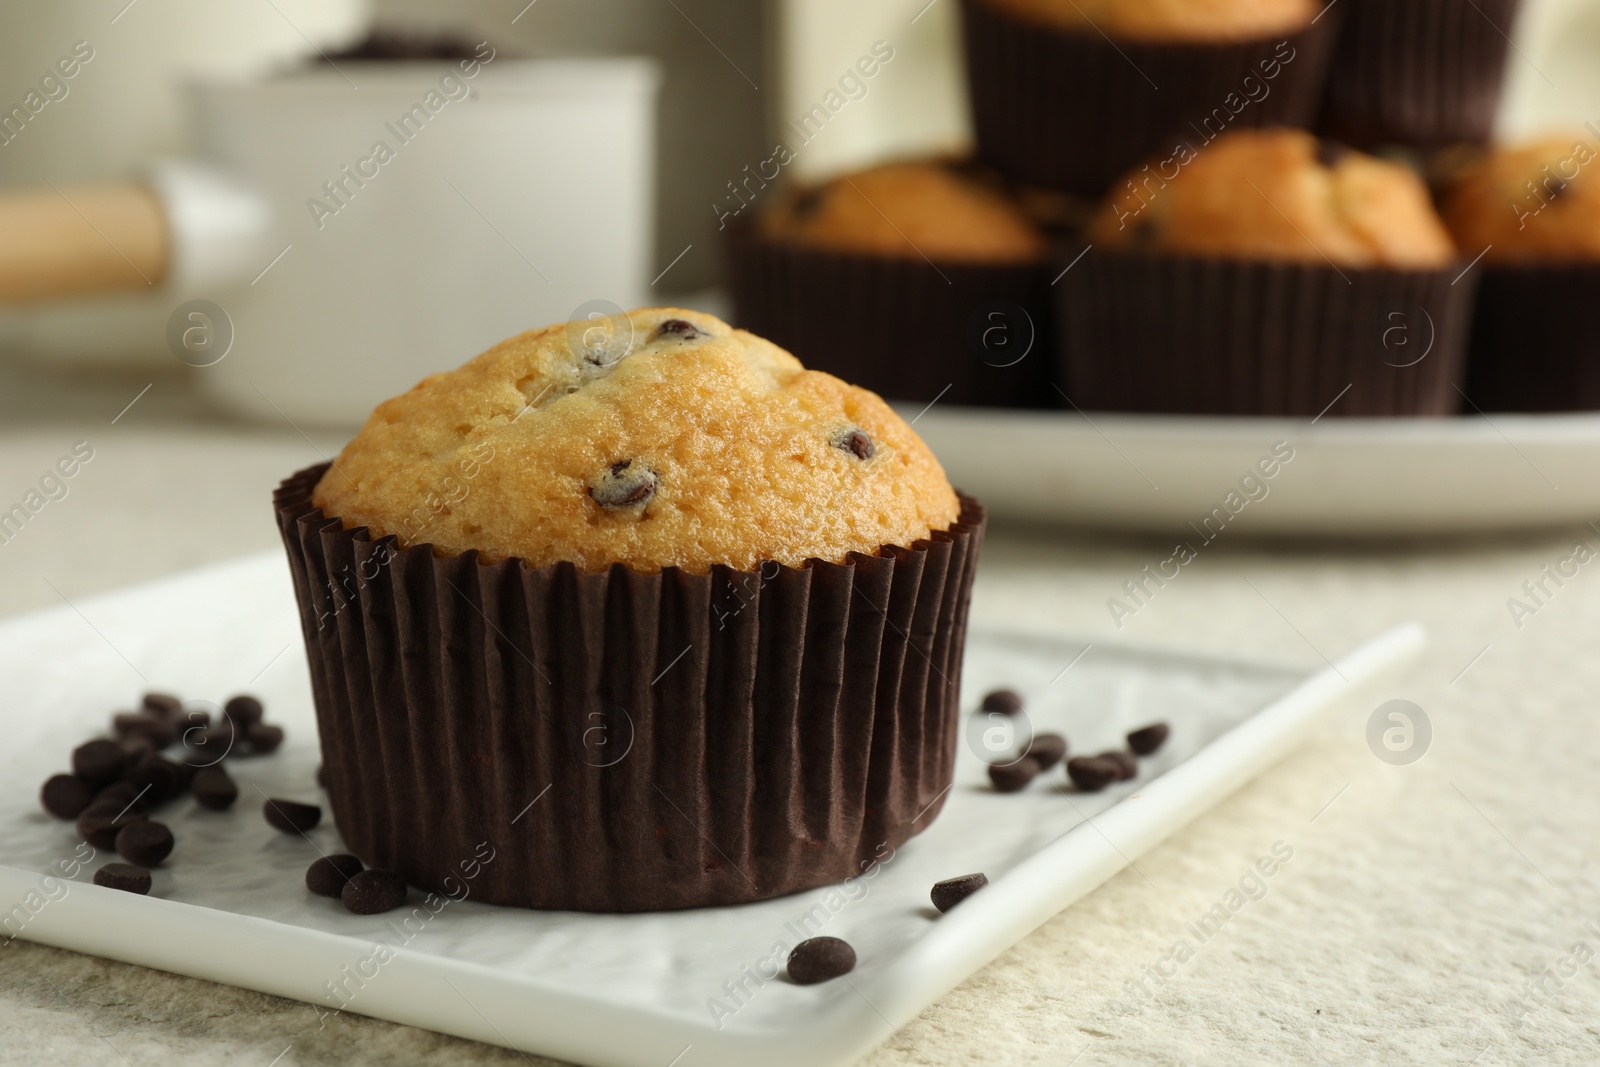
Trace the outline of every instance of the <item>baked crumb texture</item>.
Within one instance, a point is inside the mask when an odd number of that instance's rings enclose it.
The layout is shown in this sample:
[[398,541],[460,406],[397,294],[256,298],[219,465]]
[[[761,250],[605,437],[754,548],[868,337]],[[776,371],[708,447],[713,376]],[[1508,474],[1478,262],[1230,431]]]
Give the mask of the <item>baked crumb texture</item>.
[[455,370],[431,376],[407,392],[381,404],[316,487],[312,503],[350,528],[366,526],[374,538],[395,535],[403,547],[430,543],[441,557],[477,550],[484,561],[519,557],[535,568],[567,561],[588,572],[620,563],[647,574],[672,566],[701,574],[717,563],[748,570],[767,560],[795,567],[812,558],[835,562],[888,545],[908,546],[957,520],[958,500],[937,460],[907,424],[877,395],[805,367],[779,347],[708,315],[672,307],[548,326],[504,341]]

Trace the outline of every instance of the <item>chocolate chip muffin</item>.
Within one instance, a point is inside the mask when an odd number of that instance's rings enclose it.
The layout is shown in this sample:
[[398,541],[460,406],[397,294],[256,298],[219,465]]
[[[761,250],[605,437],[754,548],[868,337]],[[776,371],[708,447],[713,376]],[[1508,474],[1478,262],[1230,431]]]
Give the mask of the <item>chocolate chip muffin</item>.
[[[679,309],[650,309],[578,330],[563,324],[521,334],[379,406],[312,493],[314,505],[380,537],[394,534],[402,547],[429,542],[441,556],[476,550],[486,562],[515,557],[536,568],[567,561],[588,572],[620,564],[646,574],[671,566],[702,574],[714,564],[749,570],[768,560],[795,567],[812,558],[843,564],[851,553],[875,554],[884,544],[909,545],[954,522],[959,504],[937,461],[918,437],[878,396],[803,365],[776,345],[703,314]],[[462,485],[455,499],[438,488],[449,480]]]
[[1130,172],[1101,206],[1087,231],[1083,261],[1062,278],[1063,366],[1075,404],[1115,410],[1224,414],[1366,416],[1450,413],[1460,401],[1453,382],[1462,360],[1473,283],[1452,284],[1459,272],[1456,251],[1418,176],[1402,166],[1343,149],[1298,130],[1232,132],[1179,161],[1154,161]]
[[1101,33],[1116,40],[1177,42],[1182,41],[1210,42],[1258,38],[1295,32],[1308,27],[1320,8],[1310,0],[984,0],[995,7],[1039,24],[1082,34]]
[[476,900],[536,908],[637,912],[758,900],[844,879],[931,823],[953,778],[962,646],[984,512],[952,489],[925,444],[875,395],[805,367],[779,347],[693,310],[649,309],[529,331],[382,404],[337,459],[287,478],[274,497],[300,609],[334,821],[351,853],[425,888],[450,894],[469,876]]
[[1485,410],[1547,411],[1600,409],[1600,343],[1593,326],[1592,295],[1600,286],[1600,139],[1590,130],[1575,130],[1532,142],[1493,149],[1465,169],[1445,199],[1444,215],[1465,256],[1483,255],[1474,272],[1482,274],[1469,360],[1467,395],[1474,405]]
[[1094,216],[1087,239],[1100,248],[1251,259],[1428,269],[1450,263],[1456,251],[1421,179],[1409,168],[1348,149],[1296,129],[1229,133],[1184,162],[1168,161],[1128,174]]
[[763,236],[816,249],[917,259],[924,256],[936,262],[1038,264],[1047,257],[1047,240],[1018,205],[995,183],[952,166],[914,162],[890,164],[835,178],[819,185],[789,190],[759,222]]
[[979,167],[953,162],[895,162],[781,192],[753,224],[733,228],[729,235],[730,281],[738,323],[794,350],[807,365],[856,380],[872,390],[922,408],[936,398],[950,405],[1029,407],[1053,406],[1049,352],[1048,239],[1000,180]]
[[969,83],[979,157],[1013,181],[1094,200],[1102,196],[1116,176],[1150,154],[1197,150],[1227,131],[1274,126],[1308,127],[1314,121],[1342,11],[1314,0],[962,0]]
[[1489,138],[1500,106],[1504,72],[1522,0],[1343,0],[1344,22],[1332,63],[1318,125],[1324,133],[1361,147],[1402,146],[1431,149],[1462,143],[1483,143]]

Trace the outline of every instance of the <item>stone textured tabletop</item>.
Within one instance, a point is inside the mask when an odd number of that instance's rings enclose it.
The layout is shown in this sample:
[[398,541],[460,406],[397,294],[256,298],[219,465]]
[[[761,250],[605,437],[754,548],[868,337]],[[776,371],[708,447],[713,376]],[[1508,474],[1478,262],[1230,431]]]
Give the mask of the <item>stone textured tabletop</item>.
[[[1559,585],[1545,576],[1581,542],[1600,552],[1600,534],[1588,527],[1489,541],[1347,545],[1266,544],[1222,538],[1117,631],[1105,603],[1146,564],[1171,554],[1163,542],[999,525],[988,541],[974,599],[978,618],[1070,628],[1088,637],[1179,644],[1321,664],[1396,622],[1420,619],[1433,637],[1419,666],[1380,697],[1415,701],[1433,724],[1427,755],[1407,767],[1380,762],[1365,740],[1372,703],[1346,708],[1318,738],[983,969],[866,1057],[868,1065],[1194,1063],[1595,1063],[1600,1024],[1594,956],[1600,949],[1600,812],[1593,783],[1600,780],[1600,567],[1580,566]],[[34,609],[276,545],[267,497],[277,478],[336,447],[343,434],[305,435],[289,427],[244,431],[168,416],[157,397],[111,424],[118,402],[39,422],[0,402],[0,503],[9,508],[74,441],[91,441],[95,459],[0,552],[0,603],[8,614]],[[546,1059],[347,1014],[326,1023],[304,1004],[15,941],[0,944],[0,1062],[127,1064],[548,1064]],[[1293,858],[1204,943],[1189,929],[1279,842]],[[0,703],[0,721],[29,711]],[[1512,615],[1511,597],[1533,609]]]

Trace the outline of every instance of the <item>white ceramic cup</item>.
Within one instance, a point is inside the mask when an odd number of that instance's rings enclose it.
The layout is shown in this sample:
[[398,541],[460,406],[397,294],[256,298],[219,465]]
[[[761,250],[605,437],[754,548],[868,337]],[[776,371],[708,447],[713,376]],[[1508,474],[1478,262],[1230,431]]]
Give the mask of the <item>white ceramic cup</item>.
[[330,424],[358,422],[379,402],[521,330],[567,319],[579,306],[600,300],[626,307],[642,303],[648,287],[653,208],[655,66],[640,59],[509,60],[484,47],[482,63],[345,63],[251,83],[204,82],[190,92],[198,156],[252,184],[272,208],[274,226],[255,281],[207,295],[231,322],[232,342],[225,357],[199,371],[204,389],[233,410],[271,419]]

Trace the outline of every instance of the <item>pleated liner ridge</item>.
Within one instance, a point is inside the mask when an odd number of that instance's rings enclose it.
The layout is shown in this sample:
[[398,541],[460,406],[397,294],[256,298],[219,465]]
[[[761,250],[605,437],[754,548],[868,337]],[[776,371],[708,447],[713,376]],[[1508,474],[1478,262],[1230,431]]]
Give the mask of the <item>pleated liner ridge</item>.
[[[1384,416],[1453,414],[1458,408],[1477,272],[1461,273],[1461,263],[1437,270],[1339,267],[1321,263],[1282,263],[1092,249],[1061,279],[1059,299],[1068,306],[1060,353],[1069,397],[1083,408],[1117,411],[1229,415]],[[1063,260],[1082,250],[1067,248]]]
[[1329,135],[1362,148],[1399,144],[1439,147],[1458,142],[1485,142],[1490,138],[1500,103],[1505,68],[1521,0],[1350,0],[1333,62],[1319,127]]
[[1472,404],[1485,411],[1555,411],[1600,410],[1600,335],[1594,327],[1594,294],[1600,291],[1600,262],[1483,264],[1469,353],[1466,392]]
[[641,911],[750,902],[843,880],[932,823],[953,779],[959,721],[959,682],[972,581],[986,517],[980,504],[964,496],[958,523],[908,548],[887,546],[877,558],[853,553],[849,562],[690,574],[671,568],[649,576],[621,566],[585,574],[568,562],[534,570],[517,559],[482,565],[475,553],[436,559],[429,544],[403,548],[322,514],[309,500],[326,464],[288,477],[273,496],[301,614],[333,817],[349,848],[367,863],[396,870],[420,888],[457,892],[481,842],[495,851],[470,884],[473,900],[540,909]]
[[[762,237],[753,225],[740,222],[728,227],[724,244],[737,325],[790,350],[810,369],[825,371],[890,398],[925,403],[939,395],[944,403],[969,406],[1042,408],[1057,406],[1050,355],[1054,320],[1047,264],[932,263],[922,259],[815,249]],[[1010,352],[1024,348],[1029,333],[1033,347],[1013,362]],[[1000,304],[1023,309],[1028,319],[1024,322]]]
[[[1198,151],[1224,130],[1272,126],[1309,127],[1315,120],[1342,13],[1336,6],[1302,31],[1250,40],[1209,43],[1112,42],[1092,30],[1077,34],[1017,17],[986,0],[962,0],[968,82],[979,157],[1011,180],[1097,199],[1124,173],[1158,151],[1169,157],[1180,140]],[[1274,78],[1265,78],[1262,64],[1279,63]],[[1287,63],[1277,54],[1281,43],[1291,49]]]

